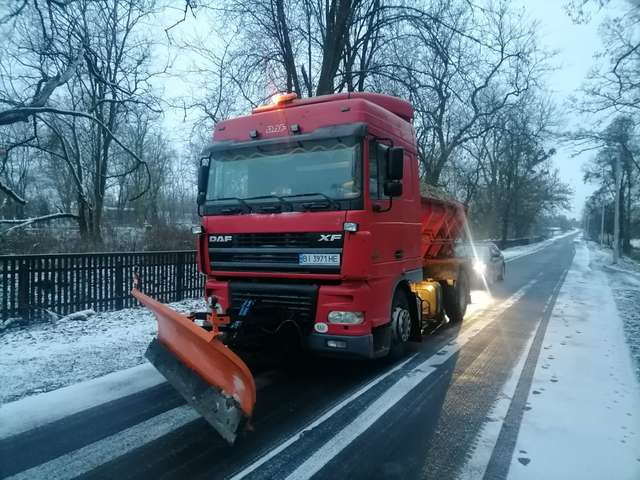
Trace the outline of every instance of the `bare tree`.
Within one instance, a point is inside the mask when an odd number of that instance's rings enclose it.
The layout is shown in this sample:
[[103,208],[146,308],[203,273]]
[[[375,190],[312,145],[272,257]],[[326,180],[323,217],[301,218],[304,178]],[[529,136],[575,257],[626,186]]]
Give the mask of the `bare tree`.
[[[637,159],[640,155],[640,144],[633,119],[628,116],[621,115],[613,119],[607,127],[600,131],[593,131],[584,129],[574,133],[571,137],[579,153],[587,151],[595,151],[596,155],[585,168],[585,180],[599,185],[599,197],[604,196],[608,192],[611,200],[618,198],[618,205],[622,221],[620,227],[620,237],[623,251],[628,254],[631,249],[631,238],[633,207],[633,201],[638,185],[637,179],[640,174],[640,163]],[[618,172],[620,176],[620,183],[616,186],[615,177]],[[622,171],[617,172],[618,164]]]
[[[150,67],[152,43],[141,22],[153,13],[153,4],[142,0],[74,0],[69,2],[58,2],[47,14],[47,22],[43,22],[42,13],[37,2],[27,4],[17,20],[10,58],[14,70],[4,72],[2,77],[5,82],[0,93],[0,103],[10,107],[0,112],[0,124],[8,125],[29,119],[34,123],[33,134],[19,141],[20,147],[42,150],[65,164],[77,193],[77,219],[82,237],[101,243],[100,231],[106,191],[114,178],[131,174],[141,168],[146,172],[147,164],[116,135],[134,106],[157,110],[157,104],[151,92],[150,81],[154,74]],[[121,151],[134,158],[133,165],[119,171],[112,160]],[[23,92],[33,88],[36,93],[23,100],[14,100],[19,87]],[[39,34],[33,36],[34,26],[40,25]],[[39,78],[34,87],[29,86],[32,78]],[[62,72],[52,76],[47,72],[53,69]],[[33,61],[29,62],[24,59],[25,52]]]
[[553,169],[549,159],[555,154],[555,150],[544,148],[551,136],[556,112],[546,99],[544,93],[531,90],[515,104],[508,107],[493,119],[491,127],[467,149],[477,164],[480,172],[476,195],[471,202],[475,210],[484,223],[482,230],[490,236],[497,236],[503,241],[512,236],[518,237],[530,235],[536,220],[544,214],[554,214],[556,209],[566,208],[572,191],[559,179],[557,171]]

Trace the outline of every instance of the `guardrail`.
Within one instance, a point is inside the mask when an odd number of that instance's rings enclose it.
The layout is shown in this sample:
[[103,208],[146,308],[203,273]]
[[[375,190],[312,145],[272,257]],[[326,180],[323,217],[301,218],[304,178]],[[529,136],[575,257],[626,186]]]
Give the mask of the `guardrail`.
[[93,309],[97,311],[117,310],[137,305],[129,293],[134,272],[139,272],[145,292],[164,302],[168,302],[201,296],[204,282],[198,271],[195,251],[163,251],[159,252],[67,254],[0,256],[0,317],[4,320],[13,317],[30,318],[46,316],[48,310],[60,315],[65,315],[81,309]]

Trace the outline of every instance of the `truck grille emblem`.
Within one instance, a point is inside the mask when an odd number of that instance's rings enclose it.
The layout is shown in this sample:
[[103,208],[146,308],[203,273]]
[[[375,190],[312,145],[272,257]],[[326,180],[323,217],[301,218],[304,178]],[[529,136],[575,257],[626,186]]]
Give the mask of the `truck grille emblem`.
[[320,242],[326,241],[327,242],[331,242],[339,240],[342,238],[342,234],[320,234],[320,238],[317,240]]
[[232,236],[228,235],[211,235],[210,237],[210,241],[213,242],[219,242],[219,243],[232,241]]

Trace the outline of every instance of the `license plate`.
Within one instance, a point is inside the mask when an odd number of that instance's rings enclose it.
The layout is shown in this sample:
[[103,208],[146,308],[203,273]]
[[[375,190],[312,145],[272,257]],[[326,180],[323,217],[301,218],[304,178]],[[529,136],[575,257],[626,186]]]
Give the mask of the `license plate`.
[[299,265],[317,265],[336,266],[340,266],[340,254],[299,254]]

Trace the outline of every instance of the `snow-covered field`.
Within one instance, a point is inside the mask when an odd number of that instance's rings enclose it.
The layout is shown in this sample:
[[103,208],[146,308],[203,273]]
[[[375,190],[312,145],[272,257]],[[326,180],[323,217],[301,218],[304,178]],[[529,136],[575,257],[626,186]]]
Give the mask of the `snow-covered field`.
[[[88,317],[84,320],[74,320],[70,319],[30,325],[24,328],[8,330],[0,334],[0,343],[2,347],[0,358],[0,403],[4,404],[26,396],[58,389],[81,381],[98,377],[143,363],[145,350],[157,331],[156,322],[151,312],[143,308],[131,308],[119,311],[99,313]],[[180,312],[205,309],[204,301],[199,300],[184,300],[170,305]]]
[[[594,246],[589,247],[582,241],[576,239],[576,256],[557,298],[542,345],[518,436],[509,474],[510,479],[529,479],[554,478],[637,480],[640,476],[640,384],[633,371],[632,361],[623,330],[623,322],[629,314],[637,314],[638,303],[619,306],[620,273],[605,273],[607,258]],[[629,275],[630,286],[640,279],[625,269],[623,275]],[[640,281],[635,287],[635,294],[640,293]]]

